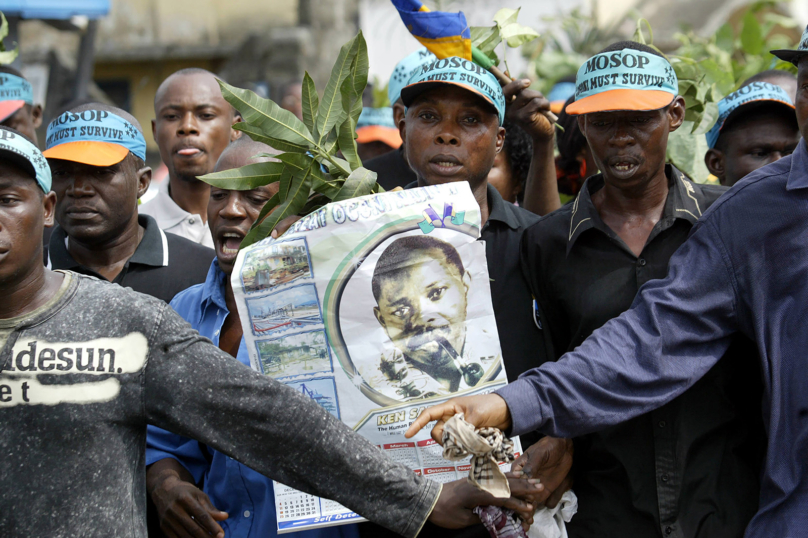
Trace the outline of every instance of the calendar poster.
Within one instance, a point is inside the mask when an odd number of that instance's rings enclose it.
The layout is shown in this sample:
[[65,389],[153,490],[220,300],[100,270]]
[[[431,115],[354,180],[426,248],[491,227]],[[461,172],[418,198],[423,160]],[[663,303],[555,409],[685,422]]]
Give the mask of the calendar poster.
[[[264,240],[242,250],[237,260],[232,282],[253,368],[294,388],[360,433],[387,456],[436,481],[445,482],[467,477],[470,465],[443,460],[441,446],[432,441],[427,427],[412,439],[404,439],[404,432],[424,408],[460,395],[489,393],[507,384],[492,306],[484,243],[480,242],[480,211],[467,183],[463,182],[373,195],[330,204],[298,221],[281,238]],[[360,516],[330,500],[319,498],[276,483],[275,492],[279,533],[364,521]]]

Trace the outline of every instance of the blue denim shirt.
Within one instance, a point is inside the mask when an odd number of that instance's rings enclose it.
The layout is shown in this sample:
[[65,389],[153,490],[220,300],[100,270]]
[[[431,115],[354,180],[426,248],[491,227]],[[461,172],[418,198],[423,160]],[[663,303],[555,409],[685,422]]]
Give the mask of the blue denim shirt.
[[[220,523],[227,538],[261,538],[278,535],[272,481],[229,457],[192,440],[149,425],[147,439],[146,466],[168,457],[176,459],[192,474],[197,483],[204,478],[204,490],[215,507],[229,514],[229,518]],[[220,332],[228,313],[225,301],[225,275],[215,259],[211,265],[205,283],[194,286],[178,294],[170,303],[174,310],[187,321],[202,335],[218,345]],[[304,538],[358,538],[356,524],[287,534],[282,536]],[[249,367],[250,361],[243,337],[239,347],[237,359]]]
[[763,414],[769,436],[759,507],[746,532],[747,537],[808,536],[808,325],[808,151],[803,139],[794,154],[752,173],[716,201],[693,228],[690,237],[670,260],[668,276],[643,285],[631,309],[593,333],[583,344],[562,358],[525,373],[520,379],[498,391],[510,407],[515,435],[536,429],[553,436],[573,437],[614,425],[652,410],[675,398],[702,377],[724,354],[734,333],[741,332],[757,343],[764,386]]

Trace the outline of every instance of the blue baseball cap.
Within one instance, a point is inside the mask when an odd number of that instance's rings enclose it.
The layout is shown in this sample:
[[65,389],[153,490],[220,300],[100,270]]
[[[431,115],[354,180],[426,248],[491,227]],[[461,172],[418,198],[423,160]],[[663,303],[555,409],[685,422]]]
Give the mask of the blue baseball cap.
[[709,148],[714,148],[724,126],[730,117],[743,108],[747,111],[751,105],[773,104],[787,107],[793,112],[795,108],[787,92],[779,86],[766,82],[751,82],[723,98],[718,104],[719,116],[714,126],[705,135]]
[[0,127],[0,160],[6,160],[12,162],[30,174],[45,193],[50,192],[52,183],[51,171],[46,159],[36,146],[20,134],[8,129]]
[[770,53],[782,60],[797,65],[802,57],[808,55],[808,26],[807,26],[801,37],[800,42],[797,49],[779,49],[770,51]]
[[388,83],[388,96],[391,107],[401,96],[401,91],[408,83],[415,70],[428,65],[437,60],[437,57],[427,49],[423,47],[404,58],[396,65]]
[[506,105],[502,88],[493,74],[471,61],[458,57],[450,57],[443,59],[437,60],[415,72],[410,80],[408,85],[401,90],[401,97],[405,106],[409,107],[417,96],[438,86],[450,84],[459,86],[481,97],[493,107],[497,113],[500,125],[503,125]]
[[20,109],[26,104],[33,105],[33,92],[31,84],[23,78],[9,73],[0,73],[0,121],[4,121]]
[[47,158],[61,159],[96,166],[110,166],[121,162],[130,152],[145,161],[146,157],[146,143],[143,134],[130,122],[107,110],[88,109],[80,112],[66,112],[55,119],[49,124],[46,135],[46,149],[42,154]]
[[575,94],[576,86],[574,82],[557,82],[552,88],[546,98],[550,101],[551,111],[556,114],[560,113],[563,109],[563,106],[569,98]]
[[568,115],[578,115],[599,112],[630,110],[643,111],[657,110],[669,105],[678,94],[678,80],[672,65],[663,57],[630,48],[626,48],[619,51],[605,52],[592,57],[579,68],[576,79],[575,101],[565,108]]

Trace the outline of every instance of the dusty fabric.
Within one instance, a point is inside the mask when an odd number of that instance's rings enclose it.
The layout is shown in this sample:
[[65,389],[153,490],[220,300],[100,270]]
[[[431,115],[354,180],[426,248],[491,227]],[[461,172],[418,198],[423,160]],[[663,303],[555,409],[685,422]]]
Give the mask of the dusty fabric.
[[488,531],[492,538],[528,538],[518,519],[516,519],[512,510],[504,509],[493,506],[475,507],[473,512],[479,516],[482,523]]
[[506,498],[510,496],[510,491],[507,478],[499,468],[498,462],[514,462],[514,443],[499,430],[495,428],[486,428],[478,429],[464,420],[462,413],[452,417],[445,425],[443,434],[444,458],[453,461],[461,461],[471,455],[471,468],[469,472],[469,480],[479,488],[499,498]]
[[308,398],[238,362],[197,333],[165,303],[97,279],[74,274],[63,296],[50,308],[25,317],[14,327],[0,353],[0,451],[3,455],[3,471],[0,476],[0,536],[20,538],[146,538],[145,443],[148,423],[205,443],[265,475],[306,492],[330,498],[407,537],[415,537],[439,496],[440,486],[392,460]]

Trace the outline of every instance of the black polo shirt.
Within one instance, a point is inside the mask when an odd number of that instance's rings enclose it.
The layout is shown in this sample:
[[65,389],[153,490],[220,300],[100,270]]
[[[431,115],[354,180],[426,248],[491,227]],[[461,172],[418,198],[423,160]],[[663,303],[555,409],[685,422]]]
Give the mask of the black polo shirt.
[[[567,527],[570,538],[611,536],[652,537],[741,537],[758,504],[764,436],[760,409],[761,385],[753,343],[738,341],[709,373],[684,394],[662,408],[612,428],[575,439],[574,486],[580,509]],[[605,185],[601,174],[588,178],[574,202],[545,217],[525,231],[522,246],[522,268],[539,303],[547,356],[553,361],[582,343],[592,332],[630,307],[639,288],[648,280],[665,277],[671,255],[687,238],[694,223],[727,188],[691,183],[674,167],[668,164],[669,191],[661,219],[653,229],[639,257],[601,220],[590,196]]]
[[[142,214],[138,216],[138,223],[144,227],[144,234],[135,252],[113,282],[167,302],[171,301],[175,295],[191,286],[204,282],[215,254],[213,250],[176,235],[162,231],[152,217]],[[67,249],[67,237],[64,229],[56,225],[50,238],[48,266],[52,269],[70,270],[104,280],[104,277],[75,261]]]
[[403,148],[398,148],[400,149],[391,151],[364,162],[364,167],[377,173],[377,181],[386,191],[398,187],[404,187],[412,183],[417,181],[417,176],[411,169],[408,163],[403,156]]

